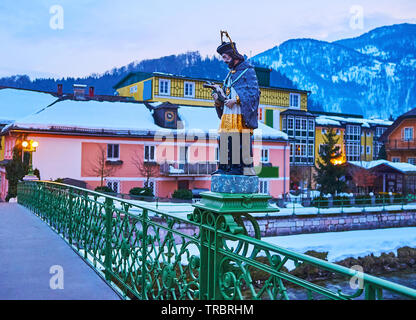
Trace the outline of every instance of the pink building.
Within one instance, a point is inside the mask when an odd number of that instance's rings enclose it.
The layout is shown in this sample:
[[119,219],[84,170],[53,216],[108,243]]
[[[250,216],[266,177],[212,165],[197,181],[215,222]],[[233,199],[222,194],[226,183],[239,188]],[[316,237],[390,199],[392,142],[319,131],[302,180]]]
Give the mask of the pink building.
[[[134,187],[143,187],[147,181],[157,197],[170,197],[175,190],[180,188],[195,189],[210,189],[211,172],[216,170],[218,157],[217,130],[219,123],[215,110],[210,107],[187,106],[164,103],[117,102],[67,99],[62,99],[42,111],[22,118],[4,127],[1,133],[5,140],[4,159],[11,159],[13,147],[25,140],[36,140],[39,145],[33,153],[33,168],[39,169],[42,180],[54,180],[58,178],[69,178],[86,182],[88,188],[93,189],[101,184],[109,186],[116,192],[127,193]],[[277,197],[289,191],[289,151],[286,134],[261,123],[254,133],[254,152],[255,166],[268,167],[259,172],[261,192]],[[2,180],[0,196],[3,200],[7,194],[4,169],[0,174]],[[105,174],[97,173],[104,168]]]

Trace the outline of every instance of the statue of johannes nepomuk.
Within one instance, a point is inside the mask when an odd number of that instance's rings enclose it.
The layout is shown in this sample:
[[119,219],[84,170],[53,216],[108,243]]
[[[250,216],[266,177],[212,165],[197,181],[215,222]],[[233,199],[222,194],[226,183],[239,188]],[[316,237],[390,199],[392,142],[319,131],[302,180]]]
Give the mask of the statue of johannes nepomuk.
[[[221,120],[219,130],[219,150],[220,160],[219,169],[212,174],[243,175],[251,176],[256,175],[253,165],[253,153],[252,148],[253,134],[253,130],[258,127],[258,110],[260,94],[257,78],[254,68],[237,50],[236,45],[231,39],[226,31],[221,31],[221,44],[217,49],[223,60],[228,66],[230,70],[223,83],[222,88],[215,84],[212,96],[215,101],[215,105],[218,116]],[[224,33],[230,42],[223,42]]]

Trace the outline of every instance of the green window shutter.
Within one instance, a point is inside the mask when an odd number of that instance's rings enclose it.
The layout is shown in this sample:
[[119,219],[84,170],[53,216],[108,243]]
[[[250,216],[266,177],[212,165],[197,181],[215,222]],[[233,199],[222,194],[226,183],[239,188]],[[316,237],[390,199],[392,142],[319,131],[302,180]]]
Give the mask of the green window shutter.
[[266,125],[273,128],[273,110],[269,109],[266,109],[265,112],[265,118],[266,116],[265,123]]

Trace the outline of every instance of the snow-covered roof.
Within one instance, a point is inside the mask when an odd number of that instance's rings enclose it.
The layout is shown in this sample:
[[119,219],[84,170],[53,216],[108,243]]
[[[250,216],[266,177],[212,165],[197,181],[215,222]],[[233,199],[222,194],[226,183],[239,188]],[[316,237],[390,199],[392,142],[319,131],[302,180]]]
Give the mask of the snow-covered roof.
[[56,128],[65,129],[85,129],[124,130],[136,130],[145,134],[150,130],[156,130],[161,129],[154,122],[151,114],[144,104],[135,103],[99,101],[93,100],[88,101],[76,100],[64,100],[58,102],[47,108],[37,113],[24,117],[5,127],[3,131],[7,130],[10,127],[23,129],[44,130],[48,130]]
[[[170,132],[177,130],[166,129],[162,128],[155,124],[151,111],[142,103],[97,101],[93,100],[88,101],[76,100],[64,100],[58,102],[47,108],[37,113],[29,115],[15,121],[4,128],[3,131],[13,128],[32,130],[64,130],[69,131],[102,130],[111,131],[116,134],[126,134],[126,130],[132,135],[147,135],[151,133],[159,132],[163,133],[167,130]],[[218,129],[220,123],[214,108],[208,107],[186,106],[179,106],[179,116],[185,123],[185,130],[201,131],[215,135]],[[265,140],[288,140],[287,135],[281,131],[269,127],[260,123],[259,128],[254,131],[254,135],[256,139],[261,138]]]
[[341,126],[341,123],[338,121],[333,120],[329,118],[322,116],[320,116],[315,119],[317,127],[318,126]]
[[49,105],[58,99],[51,94],[45,93],[28,90],[8,88],[3,88],[5,89],[0,89],[0,123],[6,124],[26,116],[32,114],[41,109]]
[[377,125],[384,126],[389,126],[393,124],[393,121],[386,120],[380,119],[365,119],[361,118],[347,117],[327,115],[321,115],[316,118],[316,124],[324,126],[329,125],[340,126],[342,121],[343,122],[360,125],[365,128],[369,128],[372,126],[370,125],[377,126]]
[[376,160],[372,161],[350,161],[349,163],[353,164],[353,165],[361,167],[365,169],[371,169],[381,165],[386,165],[390,167],[403,173],[408,173],[412,172],[416,173],[416,166],[409,163],[399,162],[393,162],[385,160]]

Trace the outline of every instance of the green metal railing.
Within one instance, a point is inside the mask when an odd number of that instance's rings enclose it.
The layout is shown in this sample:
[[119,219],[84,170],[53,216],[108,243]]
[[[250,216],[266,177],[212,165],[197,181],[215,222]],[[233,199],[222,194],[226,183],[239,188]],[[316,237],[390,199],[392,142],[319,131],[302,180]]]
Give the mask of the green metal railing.
[[[151,206],[141,205],[88,190],[52,182],[26,181],[18,184],[18,203],[30,209],[66,240],[90,265],[105,276],[106,281],[126,298],[135,299],[285,299],[296,298],[291,291],[302,290],[308,299],[330,299],[339,300],[362,299],[382,299],[385,293],[406,299],[416,299],[416,290],[303,254],[297,253],[261,240],[257,223],[249,214],[222,215],[196,208],[188,217],[163,212]],[[328,272],[349,284],[354,277],[362,284],[354,289],[339,289],[314,282],[287,269],[290,262],[296,266],[307,266]],[[247,235],[247,224],[252,224],[256,232],[255,238]]]

